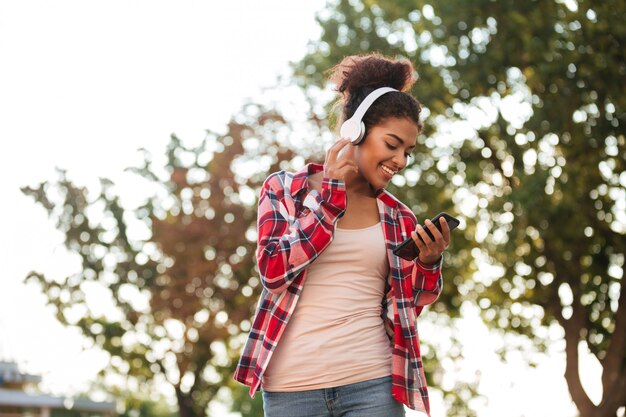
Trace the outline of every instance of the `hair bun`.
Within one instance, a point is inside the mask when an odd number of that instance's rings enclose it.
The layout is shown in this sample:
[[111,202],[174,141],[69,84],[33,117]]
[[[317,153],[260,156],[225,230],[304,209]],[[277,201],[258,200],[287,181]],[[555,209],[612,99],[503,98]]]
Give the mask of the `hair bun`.
[[345,102],[349,101],[351,97],[361,95],[364,89],[375,89],[381,87],[391,87],[401,91],[408,91],[416,81],[414,68],[410,61],[404,59],[394,60],[383,56],[379,54],[368,54],[370,55],[353,56],[349,56],[345,58],[331,70],[330,80],[336,84],[338,92],[342,93]]
[[330,81],[336,85],[336,90],[341,94],[341,98],[335,102],[335,108],[340,107],[341,118],[342,122],[350,119],[368,94],[380,87],[391,87],[401,92],[385,94],[373,102],[361,119],[366,128],[365,137],[367,137],[367,130],[388,117],[410,119],[421,131],[422,125],[420,121],[421,105],[409,92],[418,77],[411,62],[405,59],[391,59],[378,54],[347,56],[342,61],[330,70]]

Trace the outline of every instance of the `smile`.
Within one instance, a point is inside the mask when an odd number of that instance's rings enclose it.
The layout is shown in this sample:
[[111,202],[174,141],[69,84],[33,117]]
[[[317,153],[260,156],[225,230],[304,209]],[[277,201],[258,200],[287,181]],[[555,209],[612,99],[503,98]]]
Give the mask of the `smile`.
[[382,169],[387,173],[392,176],[396,174],[398,172],[392,170],[386,166],[381,164]]

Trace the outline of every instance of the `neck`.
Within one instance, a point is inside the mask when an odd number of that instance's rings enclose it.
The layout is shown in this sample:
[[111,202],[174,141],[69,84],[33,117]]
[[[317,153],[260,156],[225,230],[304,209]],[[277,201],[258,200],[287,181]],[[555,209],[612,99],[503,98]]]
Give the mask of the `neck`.
[[373,188],[360,174],[356,173],[350,173],[346,180],[346,190],[347,194],[355,196],[364,197],[374,198],[376,194]]

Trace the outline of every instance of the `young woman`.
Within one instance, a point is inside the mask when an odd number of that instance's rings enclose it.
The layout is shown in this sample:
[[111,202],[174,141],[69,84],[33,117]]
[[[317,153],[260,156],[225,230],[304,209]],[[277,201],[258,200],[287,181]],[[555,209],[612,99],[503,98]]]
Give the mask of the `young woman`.
[[[436,300],[442,288],[441,255],[449,244],[450,232],[445,220],[441,221],[441,232],[428,219],[425,225],[433,235],[431,239],[408,208],[384,189],[392,177],[405,168],[421,128],[419,102],[407,92],[413,83],[413,68],[410,62],[389,59],[379,55],[347,57],[333,69],[331,78],[342,95],[342,120],[362,117],[364,131],[360,142],[354,127],[345,122],[341,129],[352,137],[339,139],[327,152],[324,165],[309,164],[296,174],[283,171],[269,175],[261,191],[258,209],[258,245],[256,254],[263,287],[252,328],[235,373],[235,379],[249,386],[251,395],[262,388],[265,417],[329,416],[362,417],[393,417],[405,415],[403,406],[429,413],[429,404],[415,320],[424,306]],[[391,251],[410,235],[419,249],[419,256],[411,262],[398,257]]]

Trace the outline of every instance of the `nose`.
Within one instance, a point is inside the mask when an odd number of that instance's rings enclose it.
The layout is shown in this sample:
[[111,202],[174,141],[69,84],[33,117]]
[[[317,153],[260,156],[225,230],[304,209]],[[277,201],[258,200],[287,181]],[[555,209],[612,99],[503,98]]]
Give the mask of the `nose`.
[[406,167],[407,163],[407,159],[403,152],[401,149],[399,153],[395,153],[392,159],[393,164],[398,168],[398,171],[401,171]]

